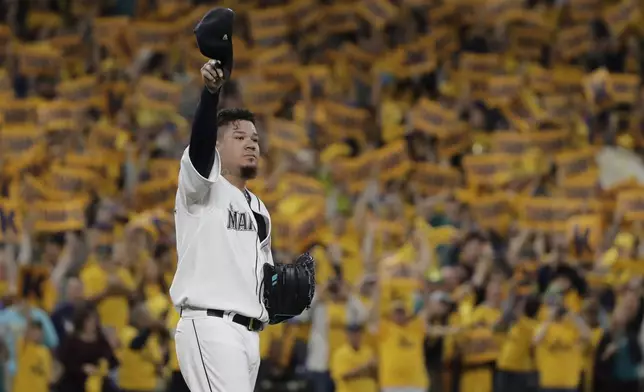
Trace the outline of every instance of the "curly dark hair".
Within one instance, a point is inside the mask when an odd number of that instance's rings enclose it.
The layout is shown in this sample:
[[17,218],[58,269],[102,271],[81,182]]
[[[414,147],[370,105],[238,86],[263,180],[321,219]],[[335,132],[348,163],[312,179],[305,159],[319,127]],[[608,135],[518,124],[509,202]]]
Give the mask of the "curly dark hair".
[[250,111],[246,109],[240,108],[232,108],[230,109],[223,109],[218,112],[217,117],[217,127],[219,128],[237,121],[248,121],[255,124],[255,115]]

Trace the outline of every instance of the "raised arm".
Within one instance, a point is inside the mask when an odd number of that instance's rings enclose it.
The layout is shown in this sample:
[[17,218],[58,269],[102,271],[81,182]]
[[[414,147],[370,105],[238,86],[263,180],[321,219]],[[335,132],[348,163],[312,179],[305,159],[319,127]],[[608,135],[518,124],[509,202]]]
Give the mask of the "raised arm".
[[219,62],[215,60],[210,60],[200,69],[204,86],[194,117],[191,130],[190,143],[181,160],[180,185],[187,207],[196,204],[203,204],[205,197],[209,190],[211,184],[217,180],[220,171],[218,154],[216,150],[216,145],[218,129],[217,124],[217,110],[220,90],[224,82],[223,71]]
[[58,346],[59,342],[58,335],[54,326],[52,322],[47,313],[43,311],[38,309],[33,311],[32,316],[41,323],[43,330],[43,344],[49,348],[54,349]]
[[79,244],[80,242],[76,234],[72,232],[67,232],[65,235],[65,245],[50,276],[51,283],[58,289],[56,290],[61,290],[63,281],[71,266],[74,258],[79,249]]
[[546,321],[538,327],[532,341],[533,346],[537,346],[538,345],[544,340],[547,334],[549,328],[551,324],[551,321]]
[[592,337],[592,330],[581,316],[573,313],[569,313],[572,320],[577,327],[579,332],[579,337],[582,343],[588,344]]
[[195,170],[204,178],[208,178],[213,167],[216,153],[215,147],[218,129],[216,119],[219,100],[219,90],[212,94],[207,87],[204,87],[201,96],[200,101],[197,107],[192,125],[189,149],[189,158]]

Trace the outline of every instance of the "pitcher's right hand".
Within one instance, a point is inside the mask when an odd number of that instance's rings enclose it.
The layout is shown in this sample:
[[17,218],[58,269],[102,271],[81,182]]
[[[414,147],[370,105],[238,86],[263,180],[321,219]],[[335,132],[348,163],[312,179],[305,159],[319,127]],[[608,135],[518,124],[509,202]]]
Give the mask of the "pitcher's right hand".
[[213,94],[219,91],[225,82],[223,69],[219,60],[208,60],[201,69],[202,78],[207,89]]

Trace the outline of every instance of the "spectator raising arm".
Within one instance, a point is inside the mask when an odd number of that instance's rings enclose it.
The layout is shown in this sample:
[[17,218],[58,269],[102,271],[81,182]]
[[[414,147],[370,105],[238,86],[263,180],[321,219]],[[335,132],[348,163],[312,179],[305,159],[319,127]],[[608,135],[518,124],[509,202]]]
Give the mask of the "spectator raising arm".
[[54,326],[48,314],[44,311],[40,309],[36,308],[32,308],[32,319],[38,322],[42,325],[43,335],[43,344],[47,347],[51,349],[55,349],[59,344],[58,335]]
[[535,334],[533,340],[533,345],[536,346],[540,344],[545,338],[546,336],[551,323],[550,321],[547,321],[540,325]]
[[414,266],[414,270],[415,274],[419,279],[423,280],[426,274],[431,268],[435,266],[433,247],[429,240],[429,239],[425,232],[421,228],[416,228],[413,233],[413,238],[415,247],[417,250],[417,262]]
[[16,258],[16,250],[14,244],[5,244],[3,249],[1,250],[0,257],[1,266],[6,272],[7,292],[11,293],[16,292],[17,288],[18,276],[18,268]]
[[[506,300],[502,310],[502,314],[500,318],[495,322],[493,326],[493,330],[500,332],[507,332],[514,321],[516,321],[515,308],[519,300],[516,294],[516,288],[513,284],[510,289],[508,299]],[[523,303],[525,303],[525,299],[522,299]]]
[[369,329],[373,332],[378,331],[379,324],[380,320],[380,309],[381,287],[381,279],[378,277],[372,290],[371,297],[371,306],[369,310],[368,319],[367,324]]
[[75,253],[79,250],[80,241],[77,235],[72,232],[67,232],[65,235],[65,245],[51,273],[51,282],[58,290],[62,290],[62,283],[64,278],[67,274],[72,264]]
[[590,342],[592,333],[591,329],[585,321],[582,316],[573,313],[569,313],[572,320],[577,327],[579,331],[579,336],[581,341],[586,344]]

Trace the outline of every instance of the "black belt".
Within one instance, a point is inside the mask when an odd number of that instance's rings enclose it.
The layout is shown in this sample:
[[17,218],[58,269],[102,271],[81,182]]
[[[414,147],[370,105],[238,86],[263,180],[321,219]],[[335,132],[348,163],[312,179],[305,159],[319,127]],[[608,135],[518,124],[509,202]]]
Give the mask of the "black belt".
[[[243,326],[250,331],[257,332],[264,330],[264,323],[257,319],[245,316],[239,314],[235,314],[232,318],[232,321],[238,324]],[[224,318],[225,312],[221,310],[215,309],[207,309],[206,311],[208,316]]]

